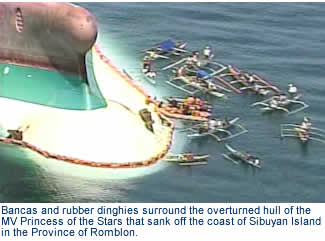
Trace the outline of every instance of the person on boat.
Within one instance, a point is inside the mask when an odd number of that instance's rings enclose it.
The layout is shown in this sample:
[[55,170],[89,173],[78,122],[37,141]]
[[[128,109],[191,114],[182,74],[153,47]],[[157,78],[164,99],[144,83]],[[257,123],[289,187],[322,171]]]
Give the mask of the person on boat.
[[192,106],[195,102],[195,97],[190,96],[185,99],[183,104],[188,106]]
[[199,116],[203,118],[207,118],[210,117],[211,114],[209,112],[201,111],[197,111],[199,112]]
[[211,59],[212,55],[212,51],[210,47],[208,46],[206,46],[203,51],[203,56],[207,59]]
[[210,119],[212,120],[208,120],[207,123],[206,127],[207,131],[209,130],[213,130],[217,127],[218,123],[218,121],[214,119]]
[[148,73],[151,69],[151,63],[150,58],[149,56],[145,56],[143,60],[143,72],[144,74]]
[[194,106],[195,105],[200,109],[202,109],[204,105],[204,102],[199,98],[195,98],[194,102]]
[[175,76],[176,78],[184,76],[183,75],[183,71],[184,69],[185,68],[182,67],[178,68],[175,72]]
[[225,128],[227,125],[227,120],[213,119],[212,119],[208,121],[208,125],[209,129],[214,130],[220,128]]
[[200,66],[199,62],[200,54],[198,51],[194,51],[193,53],[192,51],[192,57],[191,55],[192,61],[192,62],[194,65],[194,67],[196,67]]
[[304,117],[304,119],[299,128],[298,129],[298,134],[299,138],[304,139],[308,139],[309,135],[308,133],[309,131],[312,126],[312,124],[310,118],[306,117]]
[[284,94],[279,94],[275,95],[272,99],[272,100],[276,101],[278,105],[287,101],[288,99],[288,97]]
[[154,79],[156,77],[157,73],[154,71],[150,71],[145,74],[148,78]]
[[193,56],[190,56],[186,58],[185,64],[185,68],[190,71],[194,70],[196,65],[195,62],[195,58],[194,60]]
[[216,85],[209,81],[208,84],[208,90],[211,91],[216,91],[217,89]]
[[242,160],[244,161],[248,161],[254,158],[252,155],[246,152],[243,152],[241,155]]
[[183,115],[192,115],[192,111],[194,111],[189,107],[191,106],[183,104],[180,106],[180,110]]
[[153,71],[152,68],[152,64],[149,56],[145,56],[143,62],[143,73],[149,78],[154,79],[156,77],[157,73],[158,72]]
[[154,60],[158,58],[158,54],[154,51],[150,51],[146,52],[148,53],[148,56],[145,57],[148,57],[149,60]]
[[216,120],[216,126],[215,127],[219,128],[223,128],[224,124],[223,120]]
[[270,91],[265,90],[266,88],[266,87],[259,84],[255,82],[253,82],[252,90],[258,93],[258,94],[265,95]]
[[188,154],[184,154],[184,157],[186,161],[193,161],[194,159],[194,155],[191,153],[186,153]]
[[162,101],[161,100],[158,104],[158,108],[163,108],[164,106],[164,102]]
[[288,87],[288,92],[290,96],[291,97],[295,97],[297,95],[298,91],[297,87],[292,84],[289,84]]
[[279,104],[279,99],[277,98],[272,98],[270,102],[269,101],[269,106],[272,108],[277,108]]
[[247,73],[244,75],[246,79],[249,84],[254,84],[256,81],[254,77],[252,77],[254,76],[248,73]]
[[303,129],[307,131],[312,127],[312,124],[310,118],[306,117],[304,117],[304,119],[300,126],[301,129]]
[[284,94],[280,94],[279,99],[280,102],[286,102],[288,99],[288,97]]
[[170,105],[173,107],[178,107],[178,101],[176,99],[172,98],[169,100]]

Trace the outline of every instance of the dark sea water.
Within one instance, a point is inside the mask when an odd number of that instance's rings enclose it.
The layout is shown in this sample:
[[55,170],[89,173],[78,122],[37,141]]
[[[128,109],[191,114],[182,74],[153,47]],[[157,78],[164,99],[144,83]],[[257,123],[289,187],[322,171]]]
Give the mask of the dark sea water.
[[[23,151],[9,146],[0,145],[1,158],[0,165],[0,201],[7,202],[325,202],[325,144],[311,142],[304,147],[295,139],[280,140],[279,135],[280,123],[299,123],[306,114],[312,119],[314,126],[325,129],[325,67],[325,3],[319,3],[150,3],[83,3],[78,4],[86,8],[96,16],[99,23],[98,43],[105,53],[118,67],[126,69],[132,73],[136,73],[140,64],[141,51],[162,40],[170,38],[187,40],[190,48],[195,49],[210,45],[215,50],[217,61],[233,65],[245,70],[258,73],[285,91],[289,83],[295,83],[303,94],[310,107],[303,112],[290,116],[279,113],[264,115],[257,109],[248,106],[259,99],[255,95],[231,95],[227,102],[211,99],[216,109],[216,115],[239,116],[249,132],[230,141],[233,146],[253,153],[261,157],[264,161],[262,169],[258,170],[242,165],[237,165],[222,158],[221,154],[225,151],[224,145],[209,138],[203,139],[186,139],[176,133],[174,151],[191,151],[213,155],[207,166],[183,167],[166,164],[161,168],[152,173],[131,178],[113,179],[82,175],[76,176],[77,168],[55,168],[56,170],[24,156]],[[183,94],[161,82],[155,87],[142,80],[140,84],[154,95],[161,96]]]

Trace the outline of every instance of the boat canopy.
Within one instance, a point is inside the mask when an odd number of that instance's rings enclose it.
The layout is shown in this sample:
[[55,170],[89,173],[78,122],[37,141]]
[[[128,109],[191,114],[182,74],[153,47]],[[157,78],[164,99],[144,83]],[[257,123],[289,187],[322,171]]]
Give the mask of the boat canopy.
[[198,70],[197,72],[197,76],[200,78],[205,78],[209,77],[209,75],[206,71],[202,70]]
[[165,40],[167,41],[162,41],[164,42],[160,43],[159,48],[163,50],[164,51],[172,51],[176,46],[175,42],[171,40]]

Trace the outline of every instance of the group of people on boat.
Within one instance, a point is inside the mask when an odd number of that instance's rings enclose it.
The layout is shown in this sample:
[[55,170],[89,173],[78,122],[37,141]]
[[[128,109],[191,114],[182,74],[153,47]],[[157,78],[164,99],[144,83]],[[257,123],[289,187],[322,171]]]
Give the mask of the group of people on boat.
[[164,109],[168,112],[172,114],[188,115],[193,116],[206,118],[210,116],[211,115],[211,111],[207,106],[204,101],[203,101],[199,98],[191,96],[189,97],[188,97],[183,100],[179,100],[172,98],[169,99],[167,104],[163,102],[160,102],[158,107]]
[[213,132],[219,129],[225,129],[229,128],[230,124],[230,121],[227,119],[229,118],[221,119],[212,118],[202,123],[202,125],[200,125],[199,132],[200,134],[208,132]]
[[287,95],[284,93],[278,94],[273,97],[270,102],[270,107],[273,108],[280,106],[284,106],[290,103],[290,100],[294,100],[293,99],[298,97],[297,92],[298,94],[298,89],[293,84],[289,84],[288,93],[288,95]]
[[214,55],[210,46],[206,46],[203,50],[201,55],[200,52],[201,51],[193,51],[191,55],[186,58],[185,64],[187,68],[192,69],[197,69],[201,67],[201,63],[200,60],[205,61],[210,61],[214,56]]
[[242,154],[241,152],[240,159],[243,161],[254,166],[259,166],[261,165],[261,161],[256,157],[248,153],[244,152]]
[[241,89],[241,90],[246,89],[250,89],[257,93],[261,95],[267,95],[269,92],[270,86],[268,86],[263,83],[253,74],[247,72],[235,70],[232,66],[229,66],[228,69],[230,74],[239,82],[245,85]]
[[174,72],[175,74],[174,78],[184,78],[190,83],[200,88],[203,88],[208,91],[215,91],[218,89],[217,85],[213,82],[211,76],[206,72],[202,70],[197,69],[193,69],[191,70],[185,65],[180,67]]

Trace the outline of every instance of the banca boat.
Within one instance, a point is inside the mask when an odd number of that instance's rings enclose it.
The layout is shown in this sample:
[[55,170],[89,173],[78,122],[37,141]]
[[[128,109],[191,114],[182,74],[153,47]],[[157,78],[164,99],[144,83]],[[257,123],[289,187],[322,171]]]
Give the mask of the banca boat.
[[186,153],[182,154],[171,154],[167,156],[164,160],[168,162],[179,163],[177,164],[183,166],[200,165],[206,165],[208,162],[209,155],[195,155],[191,153]]
[[272,97],[263,101],[254,103],[250,106],[262,106],[261,110],[264,111],[272,111],[277,110],[285,112],[289,115],[294,114],[303,110],[309,107],[306,103],[301,100],[300,101],[301,95],[298,95],[294,97],[292,97],[285,95],[275,95],[277,96],[272,96]]
[[155,45],[151,48],[145,50],[146,54],[152,59],[160,59],[158,58],[166,59],[170,59],[172,55],[173,56],[179,56],[183,55],[188,52],[185,50],[187,43],[183,41],[174,41],[169,39]]
[[281,124],[281,138],[288,137],[294,137],[299,139],[302,143],[306,143],[310,140],[313,140],[325,144],[325,130],[319,129],[320,128],[311,127],[307,129],[306,128],[302,128],[302,126],[297,124]]
[[245,90],[250,90],[257,94],[265,96],[272,92],[275,93],[280,93],[280,90],[275,86],[271,84],[267,81],[261,78],[261,77],[254,73],[249,73],[242,70],[240,70],[228,64],[227,69],[227,73],[219,75],[218,79],[224,83],[225,81],[235,89],[237,93],[241,93]]
[[[165,82],[173,87],[183,91],[188,94],[193,95],[199,92],[206,93],[219,98],[227,98],[227,96],[220,91],[225,91],[230,92],[229,90],[213,82],[211,78],[224,70],[225,69],[221,69],[208,74],[205,70],[189,70],[185,65],[181,67],[176,71],[176,75],[169,80]],[[191,73],[186,75],[184,72]]]
[[197,137],[211,136],[219,142],[231,139],[238,136],[248,132],[248,131],[245,127],[240,124],[238,124],[239,119],[238,117],[231,120],[223,119],[210,119],[202,123],[200,123],[189,128],[185,128],[181,131],[184,131],[188,133],[187,136],[192,138]]
[[225,146],[228,151],[228,153],[224,154],[222,154],[223,157],[237,164],[239,164],[239,162],[242,162],[257,168],[261,168],[262,162],[260,159],[245,152],[241,152],[237,150],[236,150],[232,147],[230,145],[226,144]]

